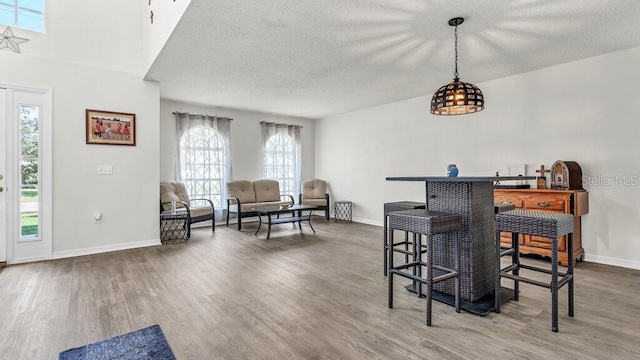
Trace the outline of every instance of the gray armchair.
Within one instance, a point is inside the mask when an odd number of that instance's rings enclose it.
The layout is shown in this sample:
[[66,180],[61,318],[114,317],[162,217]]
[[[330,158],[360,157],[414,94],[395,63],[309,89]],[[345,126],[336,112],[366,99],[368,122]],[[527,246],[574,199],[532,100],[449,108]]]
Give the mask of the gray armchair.
[[302,181],[302,192],[299,196],[299,203],[303,205],[310,205],[317,206],[319,210],[325,210],[325,219],[329,221],[330,211],[330,199],[329,194],[327,191],[327,185],[326,181],[319,179],[310,179]]
[[[185,208],[189,216],[187,233],[187,237],[190,237],[191,224],[204,221],[211,220],[212,224],[212,231],[215,231],[215,218],[214,207],[212,201],[208,199],[190,199],[184,184],[176,181],[166,181],[160,183],[160,205],[161,212],[171,211],[172,204],[175,200],[177,209]],[[207,204],[203,206],[192,206],[194,201],[202,201]]]

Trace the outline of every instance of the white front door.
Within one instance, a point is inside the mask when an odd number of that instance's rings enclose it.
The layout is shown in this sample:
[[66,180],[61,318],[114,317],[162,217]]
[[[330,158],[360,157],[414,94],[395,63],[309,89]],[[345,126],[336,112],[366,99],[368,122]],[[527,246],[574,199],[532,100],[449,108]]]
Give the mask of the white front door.
[[0,173],[3,177],[0,181],[0,186],[3,190],[0,194],[0,255],[0,261],[6,261],[10,264],[48,259],[52,258],[52,100],[51,91],[47,90],[7,87],[0,87],[0,144]]

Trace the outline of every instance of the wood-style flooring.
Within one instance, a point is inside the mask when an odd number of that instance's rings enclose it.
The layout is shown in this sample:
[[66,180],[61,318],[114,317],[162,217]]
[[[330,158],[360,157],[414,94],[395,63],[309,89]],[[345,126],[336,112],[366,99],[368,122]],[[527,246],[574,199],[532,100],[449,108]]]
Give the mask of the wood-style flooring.
[[266,228],[254,237],[257,223],[246,223],[241,233],[234,227],[217,226],[215,235],[207,228],[195,229],[189,242],[6,267],[0,274],[0,359],[56,359],[60,351],[122,334],[159,323],[177,359],[594,359],[640,359],[640,271],[583,262],[576,267],[576,318],[566,316],[566,287],[560,291],[560,333],[550,331],[550,290],[526,284],[521,285],[521,300],[504,305],[501,313],[480,317],[466,312],[456,313],[452,307],[434,301],[432,328],[425,326],[425,302],[401,288],[407,280],[397,277],[394,309],[387,309],[387,282],[382,273],[382,228],[363,224],[327,222],[320,217],[313,217],[316,235],[304,223],[302,232],[294,225],[273,226],[271,239],[266,240]]

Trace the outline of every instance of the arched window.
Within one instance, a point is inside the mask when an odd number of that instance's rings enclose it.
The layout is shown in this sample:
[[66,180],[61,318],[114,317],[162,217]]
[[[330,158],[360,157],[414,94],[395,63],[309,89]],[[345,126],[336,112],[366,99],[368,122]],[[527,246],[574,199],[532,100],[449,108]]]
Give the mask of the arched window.
[[190,129],[184,133],[180,140],[180,152],[181,178],[187,189],[190,198],[203,198],[210,199],[213,203],[215,209],[223,209],[223,193],[225,186],[226,153],[227,149],[223,139],[218,132],[209,127],[202,126],[198,126]]
[[268,138],[265,144],[264,157],[264,178],[278,180],[280,184],[280,193],[283,195],[291,195],[297,198],[297,180],[299,171],[297,163],[297,146],[291,137],[283,134],[277,134]]

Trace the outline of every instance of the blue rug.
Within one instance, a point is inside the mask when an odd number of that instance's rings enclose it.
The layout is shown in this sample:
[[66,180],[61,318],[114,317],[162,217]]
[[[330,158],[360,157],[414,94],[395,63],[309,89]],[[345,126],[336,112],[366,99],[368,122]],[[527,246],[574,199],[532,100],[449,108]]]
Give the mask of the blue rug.
[[130,360],[149,359],[176,360],[169,346],[159,325],[153,325],[153,326],[91,344],[71,349],[64,351],[59,354],[59,360],[104,360],[123,359]]

